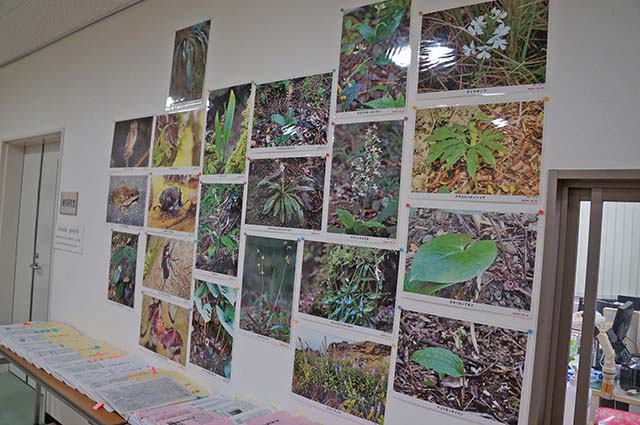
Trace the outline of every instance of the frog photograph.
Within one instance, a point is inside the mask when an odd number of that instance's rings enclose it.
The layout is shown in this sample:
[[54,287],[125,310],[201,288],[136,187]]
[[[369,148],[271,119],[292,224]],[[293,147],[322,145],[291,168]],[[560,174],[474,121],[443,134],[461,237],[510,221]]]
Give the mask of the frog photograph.
[[198,200],[198,192],[199,176],[187,174],[153,174],[151,178],[147,226],[153,228],[181,232],[194,233]]
[[144,226],[145,207],[147,187],[147,176],[111,176],[107,200],[107,215],[106,222],[114,224],[136,226]]

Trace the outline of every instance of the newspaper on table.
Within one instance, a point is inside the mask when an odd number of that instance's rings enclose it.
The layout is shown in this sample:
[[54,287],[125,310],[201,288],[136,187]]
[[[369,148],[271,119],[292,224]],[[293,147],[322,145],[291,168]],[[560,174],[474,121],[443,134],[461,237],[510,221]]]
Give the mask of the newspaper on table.
[[143,409],[188,401],[194,398],[193,394],[181,384],[169,377],[165,376],[148,380],[119,383],[102,387],[96,391],[98,396],[107,402],[116,411],[122,415],[126,415]]

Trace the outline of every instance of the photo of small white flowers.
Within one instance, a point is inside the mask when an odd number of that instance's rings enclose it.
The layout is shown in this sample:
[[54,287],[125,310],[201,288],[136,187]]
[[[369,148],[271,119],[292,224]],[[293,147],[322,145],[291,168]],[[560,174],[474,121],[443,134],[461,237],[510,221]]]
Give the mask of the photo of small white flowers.
[[332,164],[331,169],[331,188],[329,206],[328,231],[332,233],[344,233],[354,235],[380,237],[392,239],[396,237],[401,163],[402,141],[404,120],[344,124],[335,126]]
[[422,93],[537,84],[545,84],[546,67],[549,0],[500,0],[471,5],[423,15],[421,42],[419,56],[419,73],[418,92]]

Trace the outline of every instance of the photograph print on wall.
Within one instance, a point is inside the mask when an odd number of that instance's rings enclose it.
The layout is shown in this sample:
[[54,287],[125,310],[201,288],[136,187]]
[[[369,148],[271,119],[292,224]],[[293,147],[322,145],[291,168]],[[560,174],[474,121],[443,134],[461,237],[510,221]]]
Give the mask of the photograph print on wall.
[[136,226],[141,227],[144,225],[147,187],[147,176],[135,175],[137,176],[111,176],[110,179],[107,203],[107,215],[106,222],[114,224]]
[[418,93],[428,93],[506,87],[539,85],[545,83],[546,77],[549,0],[497,0],[423,14],[419,59]]
[[205,113],[203,109],[188,111],[157,116],[156,120],[152,158],[152,166],[156,168],[163,167],[199,167],[201,159],[201,149],[205,125]]
[[455,416],[481,423],[518,424],[527,346],[527,332],[474,323],[403,310],[401,314],[399,339],[393,387],[396,392],[436,407],[440,406],[457,411]]
[[151,188],[147,226],[152,228],[182,232],[194,233],[198,200],[199,175],[169,174],[152,174],[151,179]]
[[211,22],[207,20],[177,31],[175,35],[169,93],[166,104],[167,110],[179,107],[183,104],[190,104],[197,103],[202,100]]
[[357,123],[336,125],[334,134],[333,155],[331,167],[331,185],[329,206],[328,231],[332,233],[341,233],[362,236],[369,236],[395,239],[397,231],[398,203],[400,187],[402,144],[404,121],[395,120],[364,123]]
[[470,302],[511,309],[531,311],[538,229],[538,216],[534,214],[447,210],[423,208],[412,208],[410,214],[404,292]]
[[146,117],[116,122],[115,125],[111,153],[110,168],[127,168],[148,167],[149,161],[153,117]]
[[177,239],[154,235],[147,235],[143,286],[161,292],[187,300],[190,298],[194,244],[192,240]]
[[109,272],[108,299],[133,309],[135,292],[138,242],[139,237],[137,234],[114,231],[111,232],[111,240]]
[[406,105],[406,92],[408,68],[411,62],[411,48],[409,44],[410,0],[388,0],[344,12],[341,38],[337,105],[336,112],[346,112],[364,110],[403,109]]
[[527,101],[437,108],[418,110],[416,116],[412,178],[412,192],[444,195],[448,194],[465,195],[499,195],[505,197],[539,197],[543,138],[544,101]]
[[329,121],[332,79],[333,73],[315,75],[256,85],[256,92],[253,119],[251,148],[316,145],[327,145],[327,129]]
[[227,379],[231,379],[231,365],[237,293],[237,289],[200,280],[195,280],[192,314],[192,324],[189,362]]
[[210,91],[207,104],[205,146],[203,164],[203,175],[234,174],[244,174],[246,157],[250,108],[251,84],[245,84],[232,87]]
[[251,236],[247,236],[246,239],[241,299],[240,328],[253,333],[286,343],[290,343],[290,338],[295,270],[297,251],[297,241]]
[[295,350],[292,389],[294,394],[357,418],[376,424],[384,424],[391,350],[390,346],[354,337],[346,338],[309,327],[298,325],[295,330],[297,338]]
[[307,314],[348,324],[377,330],[388,333],[392,332],[394,319],[399,261],[398,251],[312,241],[304,241],[304,248],[301,284],[298,311]]
[[248,183],[248,195],[245,222],[251,225],[317,230],[321,230],[326,162],[325,157],[292,157],[288,158],[258,159],[250,161]]
[[235,277],[237,273],[243,197],[244,184],[202,184],[201,188],[196,260],[196,269],[209,272],[222,274]]
[[139,338],[139,345],[159,355],[184,366],[186,362],[189,321],[189,310],[179,306],[143,293]]

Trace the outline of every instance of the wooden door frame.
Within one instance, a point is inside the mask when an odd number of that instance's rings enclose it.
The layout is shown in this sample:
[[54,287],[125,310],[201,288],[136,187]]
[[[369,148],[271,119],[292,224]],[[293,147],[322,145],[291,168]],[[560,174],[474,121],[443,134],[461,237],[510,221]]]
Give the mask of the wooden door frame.
[[556,425],[562,423],[566,385],[567,362],[572,309],[578,229],[578,219],[575,212],[569,211],[570,202],[576,202],[569,197],[584,198],[591,188],[616,189],[620,199],[626,199],[625,190],[640,190],[640,170],[550,170],[548,174],[543,260],[538,315],[536,346],[534,356],[535,369],[533,376],[529,419],[528,424]]

